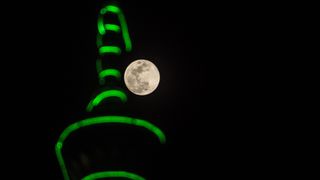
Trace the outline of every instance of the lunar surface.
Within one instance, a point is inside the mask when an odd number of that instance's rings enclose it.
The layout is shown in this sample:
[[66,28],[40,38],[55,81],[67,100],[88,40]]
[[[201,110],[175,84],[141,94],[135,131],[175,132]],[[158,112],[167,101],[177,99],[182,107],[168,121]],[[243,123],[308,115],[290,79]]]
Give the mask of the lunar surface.
[[151,93],[157,88],[160,81],[160,75],[158,70],[156,66],[151,62],[147,60],[141,59],[133,61],[126,69],[124,75],[124,79],[126,87],[133,93],[137,95],[147,95]]

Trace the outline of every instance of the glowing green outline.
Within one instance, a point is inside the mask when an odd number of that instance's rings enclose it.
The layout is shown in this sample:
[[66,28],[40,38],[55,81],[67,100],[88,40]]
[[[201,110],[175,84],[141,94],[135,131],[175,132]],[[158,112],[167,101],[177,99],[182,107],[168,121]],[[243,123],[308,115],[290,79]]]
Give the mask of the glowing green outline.
[[97,172],[89,175],[83,178],[82,180],[94,180],[100,178],[120,178],[127,178],[133,180],[144,180],[146,179],[136,174],[130,172],[122,171],[105,171],[103,172]]
[[105,24],[105,30],[108,31],[112,31],[118,33],[120,32],[120,26],[119,26],[115,24]]
[[120,26],[115,24],[105,24],[104,26],[103,17],[101,16],[98,17],[98,22],[97,22],[99,34],[104,35],[106,34],[106,31],[112,31],[118,33],[120,32]]
[[127,97],[125,93],[119,90],[111,89],[113,90],[107,90],[100,93],[92,100],[89,103],[86,109],[87,109],[88,112],[91,112],[94,107],[100,104],[101,101],[107,98],[111,97],[115,97],[119,98],[122,102],[126,102],[127,101]]
[[68,126],[61,134],[55,147],[55,149],[58,161],[65,180],[70,180],[62,154],[62,152],[63,144],[67,137],[73,132],[81,128],[93,125],[109,123],[114,123],[127,124],[145,128],[157,136],[160,141],[161,144],[164,144],[166,141],[166,137],[162,130],[153,124],[147,121],[141,119],[137,119],[129,117],[123,116],[102,116],[98,117],[95,117],[82,120],[78,122],[76,122]]
[[119,47],[115,46],[103,46],[99,48],[99,53],[100,55],[107,54],[111,53],[114,54],[120,55],[121,53],[121,49]]
[[116,14],[117,14],[121,13],[121,9],[118,7],[114,5],[108,5],[106,6],[100,10],[100,14],[103,15],[109,12]]
[[104,17],[100,16],[98,18],[97,24],[99,33],[102,35],[104,35],[106,33],[104,25],[103,18]]
[[104,78],[110,76],[112,76],[118,79],[119,80],[121,79],[121,75],[120,71],[116,69],[110,69],[112,68],[108,69],[107,69],[100,71],[99,76],[99,80],[100,84],[104,84],[105,82]]
[[106,32],[105,25],[104,27],[102,15],[106,14],[107,13],[113,13],[117,15],[120,23],[122,34],[123,39],[125,44],[125,48],[127,52],[130,52],[132,49],[132,45],[128,29],[124,14],[123,13],[119,7],[112,5],[108,5],[106,6],[100,10],[100,15],[98,18],[98,30],[101,35],[104,35]]

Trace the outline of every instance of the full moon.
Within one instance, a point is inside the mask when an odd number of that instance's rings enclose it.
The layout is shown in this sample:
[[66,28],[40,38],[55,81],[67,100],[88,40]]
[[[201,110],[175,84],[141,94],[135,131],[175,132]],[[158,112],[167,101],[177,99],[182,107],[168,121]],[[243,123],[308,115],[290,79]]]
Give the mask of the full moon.
[[151,93],[156,89],[159,84],[160,80],[160,74],[156,66],[151,62],[147,60],[141,59],[133,61],[126,69],[124,75],[124,79],[126,87],[133,93],[137,95],[147,95]]

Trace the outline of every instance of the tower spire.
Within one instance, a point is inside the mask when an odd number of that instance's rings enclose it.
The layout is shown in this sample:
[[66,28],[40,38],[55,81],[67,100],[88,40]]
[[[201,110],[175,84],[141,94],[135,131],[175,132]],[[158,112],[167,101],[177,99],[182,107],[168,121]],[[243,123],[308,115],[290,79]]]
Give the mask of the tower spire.
[[[111,105],[116,106],[117,104],[111,104],[115,102],[127,103],[128,98],[126,92],[121,87],[123,72],[116,66],[117,62],[121,61],[121,55],[131,52],[132,46],[130,37],[125,17],[121,8],[115,3],[108,3],[100,9],[97,21],[97,50],[98,58],[96,61],[96,69],[100,86],[100,90],[94,95],[87,105],[86,110],[89,114],[93,114],[98,108],[102,109],[103,115],[92,117],[75,122],[68,126],[61,134],[55,148],[57,157],[63,176],[65,180],[71,180],[69,169],[65,161],[63,150],[65,142],[70,136],[72,134],[80,129],[103,124],[107,124],[128,125],[134,127],[132,128],[138,127],[146,129],[149,133],[157,138],[162,145],[167,141],[164,133],[160,128],[148,121],[136,118],[120,115],[114,115],[109,113],[107,109],[105,109],[104,103],[109,103],[108,101],[110,100]],[[93,180],[99,178],[114,178],[118,177],[127,178],[134,180],[145,180],[142,176],[135,173],[124,170],[118,171],[110,170],[106,169],[105,171],[100,171],[89,174],[85,174],[81,179],[86,180]]]

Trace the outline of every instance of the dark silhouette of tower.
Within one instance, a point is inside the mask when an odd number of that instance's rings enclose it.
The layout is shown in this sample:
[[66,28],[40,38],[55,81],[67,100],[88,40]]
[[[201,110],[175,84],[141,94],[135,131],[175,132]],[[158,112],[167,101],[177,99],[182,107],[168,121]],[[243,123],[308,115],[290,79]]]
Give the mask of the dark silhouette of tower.
[[[127,105],[127,101],[130,101],[128,93],[121,78],[126,64],[130,61],[130,53],[132,50],[132,45],[124,13],[117,2],[109,2],[101,6],[97,20],[97,51],[98,57],[96,61],[96,68],[98,76],[99,85],[93,95],[86,108],[87,113],[87,117],[71,124],[61,133],[55,148],[57,157],[63,176],[65,180],[76,180],[80,179],[87,180],[102,178],[123,178],[139,180],[148,179],[155,179],[153,165],[159,158],[153,154],[160,153],[159,147],[166,142],[166,137],[163,131],[156,125],[154,121],[148,119],[134,109]],[[157,175],[158,178],[162,177]]]

